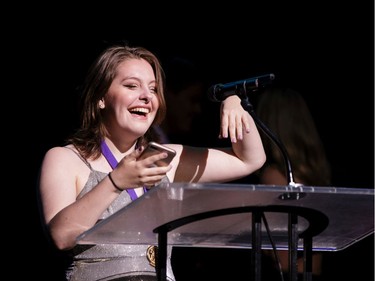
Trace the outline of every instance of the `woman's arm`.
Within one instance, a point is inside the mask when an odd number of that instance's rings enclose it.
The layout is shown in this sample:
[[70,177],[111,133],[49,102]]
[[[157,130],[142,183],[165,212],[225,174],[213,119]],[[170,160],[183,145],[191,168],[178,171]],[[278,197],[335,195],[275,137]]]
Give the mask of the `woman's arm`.
[[[78,199],[77,197],[86,183],[90,174],[90,170],[84,162],[72,151],[68,149],[60,147],[56,147],[48,151],[45,156],[42,164],[39,184],[41,204],[45,223],[47,227],[51,237],[57,248],[62,249],[68,249],[75,246],[77,236],[94,226],[107,208],[118,196],[122,192],[113,185],[108,176],[98,183],[94,188]],[[171,168],[171,166],[159,167],[150,167],[155,162],[160,161],[164,157],[162,153],[139,160],[137,158],[142,151],[136,150],[123,158],[111,173],[114,182],[122,189],[148,186],[152,186],[161,180]]]
[[[83,178],[88,178],[90,171],[86,165],[71,151],[65,148],[57,147],[49,150],[46,154],[42,164],[39,185],[41,204],[45,223],[52,239],[58,249],[68,249],[72,247],[76,244],[76,237],[93,226],[108,206],[119,194],[111,184],[110,180],[106,178],[95,188],[77,201],[77,195],[84,184]],[[79,177],[78,174],[85,175]]]
[[239,96],[231,96],[222,102],[221,111],[221,127],[219,137],[231,139],[231,147],[214,149],[189,147],[185,146],[171,146],[178,152],[179,160],[175,176],[173,181],[200,182],[222,182],[231,181],[246,176],[259,169],[265,163],[266,157],[260,136],[258,130],[254,121],[248,112],[243,109]]

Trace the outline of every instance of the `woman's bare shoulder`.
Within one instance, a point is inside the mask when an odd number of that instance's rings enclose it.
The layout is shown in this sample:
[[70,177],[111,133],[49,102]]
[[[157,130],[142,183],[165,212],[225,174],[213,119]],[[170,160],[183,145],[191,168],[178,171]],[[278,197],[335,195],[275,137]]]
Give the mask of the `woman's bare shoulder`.
[[61,163],[68,162],[72,162],[72,165],[77,159],[81,162],[83,161],[79,158],[78,153],[74,147],[72,146],[57,146],[50,148],[45,154],[43,162],[57,162]]

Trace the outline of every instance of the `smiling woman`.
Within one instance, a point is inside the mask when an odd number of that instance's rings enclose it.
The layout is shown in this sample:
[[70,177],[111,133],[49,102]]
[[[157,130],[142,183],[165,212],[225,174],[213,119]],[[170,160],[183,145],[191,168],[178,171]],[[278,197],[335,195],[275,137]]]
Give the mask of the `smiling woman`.
[[[220,111],[221,123],[220,138],[230,138],[231,146],[217,149],[211,149],[203,147],[191,147],[179,144],[165,144],[166,148],[176,153],[169,165],[157,165],[164,162],[168,156],[164,151],[153,153],[146,157],[140,157],[146,145],[155,139],[152,125],[160,125],[166,115],[166,106],[164,98],[164,73],[156,56],[144,48],[117,45],[105,49],[90,68],[83,88],[81,120],[80,128],[68,139],[64,147],[53,147],[46,152],[42,164],[39,181],[40,206],[43,224],[52,243],[60,253],[68,257],[68,263],[64,269],[65,280],[157,280],[153,248],[143,244],[136,245],[110,244],[80,245],[76,243],[76,237],[93,227],[97,222],[110,216],[162,182],[176,181],[197,182],[220,182],[233,180],[246,176],[260,168],[265,163],[265,154],[259,133],[251,116],[242,108],[240,100],[236,95],[223,100]],[[168,249],[167,269],[166,276],[167,280],[175,280],[171,264],[171,245]],[[199,176],[194,172],[199,168]],[[178,108],[185,105],[177,104]]]

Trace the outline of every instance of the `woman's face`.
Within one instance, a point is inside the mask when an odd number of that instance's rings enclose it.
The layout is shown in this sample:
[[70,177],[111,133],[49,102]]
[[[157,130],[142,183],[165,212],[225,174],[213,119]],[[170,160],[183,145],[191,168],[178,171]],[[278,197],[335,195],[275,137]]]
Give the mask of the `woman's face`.
[[115,130],[124,130],[126,134],[137,138],[143,135],[150,127],[156,115],[159,105],[159,101],[157,95],[157,90],[154,72],[150,64],[146,61],[142,59],[130,59],[124,61],[118,66],[117,73],[109,89],[102,102],[105,108],[104,117],[104,121],[109,131],[113,134]]

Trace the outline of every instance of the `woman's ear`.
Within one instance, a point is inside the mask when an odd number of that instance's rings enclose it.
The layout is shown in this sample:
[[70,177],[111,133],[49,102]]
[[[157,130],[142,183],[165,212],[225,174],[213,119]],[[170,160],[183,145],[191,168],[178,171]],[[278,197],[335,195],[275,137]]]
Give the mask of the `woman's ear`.
[[100,109],[104,109],[105,108],[105,104],[103,99],[102,98],[99,102],[99,107]]

